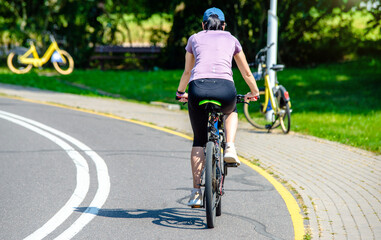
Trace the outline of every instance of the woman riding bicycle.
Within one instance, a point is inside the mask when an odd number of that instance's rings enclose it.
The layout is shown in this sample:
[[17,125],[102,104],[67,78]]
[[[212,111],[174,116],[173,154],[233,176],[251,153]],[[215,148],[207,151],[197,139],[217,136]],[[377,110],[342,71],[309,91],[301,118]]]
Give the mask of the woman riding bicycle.
[[[203,31],[192,35],[189,39],[186,47],[185,64],[185,68],[180,81],[176,95],[179,102],[188,102],[190,119],[194,135],[193,145],[191,155],[191,163],[193,178],[193,190],[188,205],[191,206],[202,206],[202,193],[200,188],[201,178],[201,172],[203,168],[204,160],[204,148],[207,141],[207,120],[208,114],[202,106],[199,106],[199,102],[205,99],[216,100],[222,103],[221,109],[225,116],[226,148],[224,154],[224,160],[229,163],[235,163],[240,164],[236,152],[234,144],[235,137],[238,124],[238,117],[236,107],[236,91],[233,79],[232,66],[232,58],[234,57],[236,63],[244,79],[250,88],[250,92],[245,95],[245,101],[255,101],[257,96],[259,96],[259,91],[239,42],[230,32],[224,31],[225,27],[225,16],[221,10],[213,7],[205,11],[202,24]],[[184,92],[189,84],[188,93]]]

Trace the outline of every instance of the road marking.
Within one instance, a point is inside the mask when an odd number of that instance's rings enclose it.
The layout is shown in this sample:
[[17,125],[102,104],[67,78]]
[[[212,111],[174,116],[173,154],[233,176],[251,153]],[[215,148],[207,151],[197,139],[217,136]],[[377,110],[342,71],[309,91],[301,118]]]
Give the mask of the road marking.
[[107,166],[105,162],[99,155],[84,144],[78,141],[74,142],[79,148],[83,149],[88,156],[92,159],[95,164],[97,171],[98,179],[98,183],[99,187],[93,200],[89,206],[79,218],[66,230],[60,235],[55,239],[70,239],[75,236],[78,232],[82,230],[84,226],[88,224],[92,219],[96,217],[99,211],[103,205],[106,201],[110,191],[110,178],[108,174],[108,170]]
[[[76,146],[92,159],[96,167],[98,183],[98,188],[94,198],[89,206],[74,223],[59,236],[55,239],[69,239],[73,237],[80,231],[96,216],[98,212],[106,201],[108,197],[110,190],[110,179],[107,166],[104,160],[94,151],[86,145],[78,140],[62,132],[50,127],[30,119],[25,118],[17,115],[0,111],[0,113],[6,114],[13,117],[18,121],[22,121],[30,126],[35,129],[39,130],[43,129],[52,133],[66,140]],[[41,235],[31,235],[26,239],[41,239],[52,231],[60,225],[63,221],[52,230],[52,223],[46,224],[41,228],[36,231],[46,234],[45,236],[39,237]],[[78,205],[70,207],[70,214],[78,207],[80,203]],[[50,232],[46,231],[48,229],[43,227],[48,224]],[[87,167],[87,162],[83,159],[86,165]],[[48,221],[51,222],[54,217]],[[49,134],[54,137],[56,136]],[[58,140],[63,141],[57,138]],[[78,187],[78,180],[77,185]],[[88,167],[87,170],[88,173]]]
[[86,196],[89,188],[90,182],[89,168],[87,163],[85,159],[74,149],[68,144],[59,138],[45,131],[22,120],[19,116],[2,111],[0,111],[0,118],[2,118],[26,128],[36,133],[41,135],[50,140],[62,148],[70,157],[73,161],[76,167],[77,171],[76,177],[77,181],[76,187],[71,197],[61,209],[49,220],[41,227],[24,239],[41,239],[45,237],[53,231],[60,225],[73,213],[73,209],[77,208],[82,202]]
[[293,223],[294,230],[295,240],[300,240],[304,238],[304,226],[303,219],[300,213],[300,208],[292,194],[280,183],[268,173],[266,171],[247,160],[241,157],[239,157],[240,161],[254,170],[264,177],[271,183],[281,196],[283,199],[287,207]]
[[[290,214],[293,223],[294,231],[294,240],[302,240],[304,237],[304,226],[303,219],[300,208],[297,202],[290,192],[280,183],[273,177],[262,169],[254,165],[247,160],[242,158],[240,158],[244,164],[248,166],[257,172],[264,177],[271,183],[281,196],[285,202],[287,208]],[[156,126],[152,124],[147,123],[137,120],[128,119],[111,114],[101,113],[91,110],[83,109],[55,103],[51,103],[18,97],[7,96],[7,98],[11,98],[29,102],[47,105],[63,108],[79,111],[112,118],[152,128],[162,131],[191,140],[194,139],[187,135],[171,130],[161,127]]]

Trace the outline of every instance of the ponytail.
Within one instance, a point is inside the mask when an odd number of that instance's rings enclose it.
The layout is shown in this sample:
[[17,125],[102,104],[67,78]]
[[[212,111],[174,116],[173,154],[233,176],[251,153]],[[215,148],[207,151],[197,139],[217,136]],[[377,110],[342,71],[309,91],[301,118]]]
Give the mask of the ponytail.
[[220,21],[220,20],[217,14],[213,14],[209,16],[207,21],[204,22],[204,30],[223,30],[224,21]]

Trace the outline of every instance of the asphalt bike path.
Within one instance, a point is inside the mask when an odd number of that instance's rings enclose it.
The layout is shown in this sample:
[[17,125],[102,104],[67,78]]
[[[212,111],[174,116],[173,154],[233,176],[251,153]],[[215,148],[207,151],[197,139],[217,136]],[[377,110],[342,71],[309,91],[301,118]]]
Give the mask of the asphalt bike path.
[[222,216],[217,218],[217,228],[207,229],[204,209],[192,209],[187,206],[192,181],[189,160],[191,140],[167,132],[125,121],[86,112],[14,99],[0,97],[0,167],[1,193],[0,204],[0,239],[186,239],[200,238],[205,239],[294,239],[293,224],[286,205],[277,190],[264,177],[245,165],[229,170],[225,187],[226,193],[222,200]]
[[[259,161],[260,167],[275,175],[280,182],[295,189],[300,195],[298,200],[304,219],[304,224],[314,239],[381,239],[381,156],[355,148],[313,137],[292,133],[284,135],[275,131],[271,134],[253,129],[247,122],[240,122],[237,137],[236,144],[239,155],[250,160]],[[134,119],[152,123],[158,126],[166,127],[191,136],[191,130],[187,113],[183,111],[173,111],[151,106],[110,99],[86,97],[52,92],[1,84],[0,92],[13,96],[18,96],[37,101],[55,103],[107,113],[129,119]],[[299,211],[293,209],[290,213]]]

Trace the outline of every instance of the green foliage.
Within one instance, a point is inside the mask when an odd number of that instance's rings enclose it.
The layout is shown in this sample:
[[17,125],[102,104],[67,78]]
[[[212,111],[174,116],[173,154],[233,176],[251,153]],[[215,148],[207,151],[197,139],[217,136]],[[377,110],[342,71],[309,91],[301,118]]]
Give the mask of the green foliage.
[[[77,66],[85,64],[88,60],[91,53],[91,46],[99,41],[99,34],[102,29],[102,27],[96,19],[102,12],[96,1],[81,1],[59,0],[42,1],[36,0],[15,0],[11,2],[0,0],[0,15],[7,19],[4,23],[4,28],[1,33],[3,44],[10,45],[18,44],[25,45],[27,38],[35,39],[39,43],[43,42],[47,31],[54,33],[59,36],[57,40],[64,40],[66,44],[65,48],[75,57]],[[4,35],[8,36],[4,39]]]
[[[95,1],[91,0],[87,1],[61,0],[18,0],[10,1],[0,0],[0,46],[5,45],[9,50],[15,45],[26,45],[26,40],[30,38],[35,39],[39,43],[43,42],[47,31],[54,33],[58,38],[62,38],[66,43],[64,47],[74,58],[77,66],[88,66],[89,58],[92,55],[94,46],[105,44],[113,44],[117,43],[116,38],[118,34],[124,37],[123,41],[131,41],[131,31],[128,24],[124,16],[130,14],[134,15],[134,21],[139,24],[141,21],[149,18],[155,13],[161,13],[166,11],[168,1],[138,0],[140,1],[115,0]],[[123,26],[126,33],[121,33],[120,26]],[[157,32],[160,30],[153,28]],[[157,42],[157,38],[152,40]]]
[[166,52],[167,61],[165,62],[165,66],[171,68],[179,68],[184,66],[184,49],[188,38],[193,34],[202,30],[201,24],[204,11],[211,6],[219,7],[224,12],[227,25],[226,30],[230,32],[239,39],[245,50],[249,56],[253,56],[254,50],[265,44],[266,20],[268,6],[265,1],[257,1],[253,0],[241,1],[236,1],[222,0],[218,1],[192,0],[186,0],[177,5],[174,11],[173,24],[168,40]]
[[[300,1],[296,0],[278,1],[279,35],[279,61],[291,65],[310,65],[323,62],[333,62],[355,53],[381,53],[381,41],[380,26],[380,15],[381,9],[380,4],[373,8],[367,9],[359,5],[360,1],[337,0],[339,1],[323,0]],[[221,8],[225,14],[227,25],[226,29],[239,39],[249,60],[253,60],[256,53],[259,49],[266,45],[267,19],[268,1],[248,0],[244,1],[214,0],[205,1],[185,0],[174,9],[174,23],[168,40],[167,59],[166,66],[173,68],[184,67],[184,49],[187,39],[191,34],[201,31],[201,20],[203,13],[208,7],[215,6]],[[353,25],[354,20],[360,18],[369,18],[365,28],[361,29],[361,34],[355,32],[360,29]],[[376,34],[377,38],[370,40],[363,37]],[[355,15],[361,12],[364,16]]]

